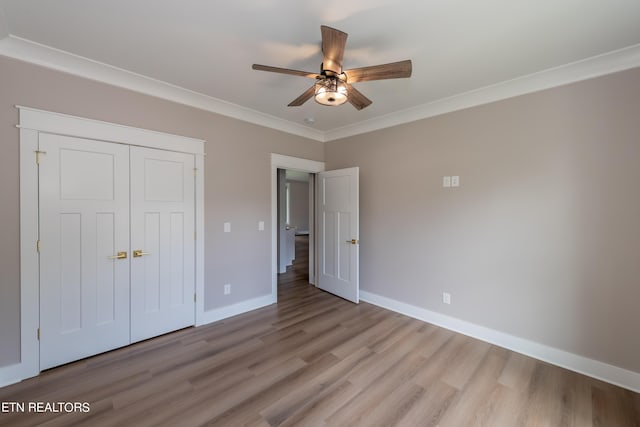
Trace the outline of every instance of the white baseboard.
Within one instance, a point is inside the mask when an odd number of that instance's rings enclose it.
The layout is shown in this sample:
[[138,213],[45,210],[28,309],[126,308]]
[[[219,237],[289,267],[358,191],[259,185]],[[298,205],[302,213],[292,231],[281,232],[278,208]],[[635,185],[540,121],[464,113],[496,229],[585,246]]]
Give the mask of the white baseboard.
[[580,373],[636,392],[640,393],[640,373],[631,371],[532,341],[432,311],[375,294],[360,290],[360,299],[364,301],[407,316],[414,318],[505,348],[566,369]]
[[20,362],[14,364],[0,367],[0,388],[19,382],[27,378],[34,376],[34,373],[27,372],[25,365]]
[[227,318],[270,305],[277,302],[273,295],[269,294],[264,296],[241,302],[231,305],[207,311],[205,311],[199,323],[195,326],[200,326],[218,321]]

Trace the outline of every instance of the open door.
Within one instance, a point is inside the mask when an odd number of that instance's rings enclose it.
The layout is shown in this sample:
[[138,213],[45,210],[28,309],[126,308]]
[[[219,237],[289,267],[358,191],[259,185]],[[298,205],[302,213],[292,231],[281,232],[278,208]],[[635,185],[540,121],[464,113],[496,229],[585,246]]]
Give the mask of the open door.
[[318,204],[317,208],[318,240],[318,287],[329,292],[355,303],[359,303],[359,167],[322,172],[318,173]]

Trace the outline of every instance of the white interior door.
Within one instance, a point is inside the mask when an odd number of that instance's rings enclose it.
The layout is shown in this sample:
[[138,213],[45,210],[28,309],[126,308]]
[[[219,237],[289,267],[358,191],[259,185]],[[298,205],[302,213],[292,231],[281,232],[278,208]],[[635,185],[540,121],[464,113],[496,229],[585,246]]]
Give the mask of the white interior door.
[[129,148],[122,145],[40,133],[39,150],[47,154],[42,154],[39,169],[40,238],[40,370],[45,369],[129,344],[129,258],[117,258],[118,253],[129,254]]
[[318,287],[355,303],[359,302],[359,181],[359,167],[322,172],[318,173],[318,261],[319,265],[318,278]]
[[131,284],[131,341],[135,342],[195,324],[195,184],[194,173],[195,159],[194,155],[136,147],[131,147],[131,154]]

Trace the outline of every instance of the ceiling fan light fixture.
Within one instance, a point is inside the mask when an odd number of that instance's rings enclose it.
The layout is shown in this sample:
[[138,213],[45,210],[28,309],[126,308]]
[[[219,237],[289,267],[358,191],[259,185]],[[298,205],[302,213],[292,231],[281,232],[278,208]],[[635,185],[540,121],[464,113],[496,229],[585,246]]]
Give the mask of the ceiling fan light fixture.
[[343,81],[334,77],[318,80],[315,85],[315,101],[320,104],[328,106],[337,106],[345,103],[348,98],[347,93],[347,89]]

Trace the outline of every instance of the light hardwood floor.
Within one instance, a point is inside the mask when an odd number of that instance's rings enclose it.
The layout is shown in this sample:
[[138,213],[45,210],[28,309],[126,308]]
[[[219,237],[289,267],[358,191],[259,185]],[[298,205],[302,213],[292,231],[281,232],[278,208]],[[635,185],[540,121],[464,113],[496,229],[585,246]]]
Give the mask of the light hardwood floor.
[[0,401],[90,402],[90,413],[58,414],[0,414],[0,425],[173,426],[443,426],[602,426],[613,427],[640,426],[640,395],[365,303],[355,305],[314,288],[306,282],[305,257],[300,255],[294,267],[280,278],[278,304],[203,327],[187,329],[44,372],[40,376],[0,390]]

